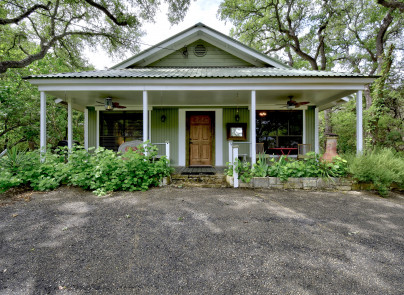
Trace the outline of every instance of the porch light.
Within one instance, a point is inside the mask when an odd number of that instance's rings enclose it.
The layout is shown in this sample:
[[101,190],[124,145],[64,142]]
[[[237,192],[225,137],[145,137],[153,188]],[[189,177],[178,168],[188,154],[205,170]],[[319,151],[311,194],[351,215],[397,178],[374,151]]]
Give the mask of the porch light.
[[112,98],[108,97],[105,100],[105,109],[109,111],[114,109],[113,108]]
[[161,117],[161,122],[165,123],[164,122],[166,121],[166,117],[167,116],[163,115]]
[[265,117],[267,114],[264,110],[263,112],[259,112],[259,116],[261,117]]
[[287,106],[288,111],[289,110],[291,110],[295,108],[295,105],[289,104]]
[[235,121],[238,122],[239,122],[240,118],[239,113],[238,115],[238,111],[235,116]]

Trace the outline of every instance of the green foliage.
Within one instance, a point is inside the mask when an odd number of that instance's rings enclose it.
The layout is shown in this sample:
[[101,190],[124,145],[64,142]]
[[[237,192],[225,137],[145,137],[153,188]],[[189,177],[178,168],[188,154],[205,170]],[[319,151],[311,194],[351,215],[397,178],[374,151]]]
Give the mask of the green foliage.
[[[45,74],[49,73],[74,71],[79,69],[84,70],[90,68],[83,66],[78,68],[70,65],[69,60],[62,57],[58,57],[51,53],[41,60],[33,63],[29,66],[23,69],[10,69],[4,74],[0,75],[0,150],[13,147],[18,144],[20,147],[33,149],[39,145],[39,122],[40,94],[36,86],[24,81],[22,77],[32,74]],[[48,97],[47,104],[47,117],[48,143],[55,145],[66,136],[67,116],[67,109],[62,105],[56,105],[53,101],[52,97]],[[83,112],[73,111],[73,128],[74,140],[83,141]]]
[[239,179],[244,182],[248,184],[253,176],[253,174],[251,168],[251,164],[248,162],[243,162],[238,159],[237,160],[235,164],[235,169],[238,174]]
[[352,174],[353,178],[360,182],[372,182],[382,196],[386,196],[392,184],[396,183],[400,188],[404,188],[404,159],[403,154],[390,149],[385,148],[383,149],[376,149],[363,154],[363,155],[357,157],[353,156],[350,157],[348,170],[350,174]]
[[[137,53],[139,47],[139,39],[143,34],[141,28],[143,22],[153,21],[160,5],[164,2],[168,4],[168,18],[171,23],[177,23],[184,18],[190,4],[190,0],[165,0],[161,1],[149,0],[136,0],[80,1],[62,0],[58,1],[36,0],[15,0],[11,1],[2,1],[0,5],[0,39],[0,73],[4,73],[7,69],[24,67],[52,52],[59,56],[63,56],[75,66],[79,66],[79,58],[88,46],[95,49],[100,45],[112,55],[119,56],[125,51],[130,50]],[[42,7],[19,19],[18,17],[29,11],[28,8],[41,3]],[[4,22],[3,20],[11,20],[17,18],[15,21]]]
[[[371,89],[366,88],[364,92],[366,99],[365,108],[368,109],[364,115],[364,127],[369,147],[393,147],[397,150],[404,150],[404,94],[402,69],[404,60],[400,51],[404,47],[403,14],[397,9],[387,8],[372,0],[321,1],[317,0],[301,0],[297,1],[277,0],[260,1],[224,0],[220,3],[219,14],[221,19],[231,22],[234,26],[231,32],[232,36],[246,44],[282,60],[295,68],[332,70],[354,72],[369,75],[380,75]],[[338,147],[340,152],[354,152],[356,148],[355,136],[356,128],[354,100],[346,106],[334,107],[331,114],[331,122],[327,121],[325,125],[340,136]]]
[[29,185],[34,190],[44,191],[54,189],[63,184],[78,186],[87,189],[94,190],[99,195],[111,191],[123,190],[123,191],[146,190],[152,186],[157,186],[162,178],[170,175],[172,171],[166,158],[156,159],[157,149],[153,146],[139,146],[136,152],[130,151],[122,155],[103,148],[90,152],[81,147],[77,147],[70,153],[64,148],[53,153],[47,152],[44,163],[40,161],[40,155],[38,151],[32,152],[11,152],[0,160],[1,167],[0,186],[0,191],[4,191],[11,187],[22,185]]
[[339,157],[335,157],[332,162],[325,162],[320,160],[320,156],[313,153],[308,153],[306,158],[302,160],[297,160],[283,156],[276,160],[272,158],[268,160],[261,155],[252,170],[250,163],[237,161],[236,164],[236,170],[238,173],[240,180],[248,183],[252,177],[278,177],[285,182],[289,177],[293,177],[297,178],[302,177],[343,177],[347,175],[347,161]]

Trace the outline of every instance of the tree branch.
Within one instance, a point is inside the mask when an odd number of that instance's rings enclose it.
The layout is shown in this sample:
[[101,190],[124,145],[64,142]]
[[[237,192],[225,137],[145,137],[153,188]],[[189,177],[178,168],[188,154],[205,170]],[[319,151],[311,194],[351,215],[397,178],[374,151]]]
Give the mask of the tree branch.
[[8,68],[22,68],[30,64],[35,61],[43,58],[47,53],[52,46],[58,41],[62,39],[67,36],[101,36],[110,38],[114,37],[112,35],[105,33],[88,32],[75,31],[65,32],[62,34],[53,37],[49,40],[47,44],[41,43],[40,47],[40,51],[34,54],[32,54],[23,59],[14,61],[0,61],[0,74],[6,72]]
[[393,16],[391,14],[395,8],[391,8],[386,15],[383,20],[378,33],[376,37],[376,53],[378,66],[377,67],[377,73],[380,73],[383,62],[384,52],[384,42],[385,42],[384,38],[388,28],[391,24],[393,20]]
[[101,11],[118,26],[126,26],[130,24],[126,21],[121,21],[116,18],[108,9],[100,4],[95,2],[92,0],[83,0],[86,2],[90,5],[100,10]]
[[401,11],[399,12],[404,12],[404,3],[393,0],[389,1],[381,0],[377,0],[377,3],[383,6],[389,8],[398,9]]
[[0,25],[15,24],[16,24],[23,19],[27,17],[32,13],[39,9],[49,10],[49,7],[51,3],[52,2],[48,2],[48,3],[46,6],[42,4],[36,4],[33,6],[29,8],[22,14],[14,18],[10,19],[1,19],[0,17]]

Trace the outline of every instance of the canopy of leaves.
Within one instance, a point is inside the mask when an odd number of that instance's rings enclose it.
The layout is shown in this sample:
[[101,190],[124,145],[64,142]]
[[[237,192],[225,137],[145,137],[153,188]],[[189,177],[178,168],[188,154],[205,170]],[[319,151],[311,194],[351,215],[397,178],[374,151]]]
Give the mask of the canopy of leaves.
[[[67,72],[77,70],[88,70],[92,68],[83,65],[87,64],[81,59],[75,60],[84,66],[78,67],[69,63],[69,58],[65,56],[56,57],[53,53],[49,53],[42,59],[33,63],[22,69],[9,69],[6,74],[0,75],[0,150],[14,146],[20,143],[26,148],[28,147],[27,142],[33,148],[38,145],[39,135],[39,92],[37,88],[22,79],[23,76],[48,73]],[[64,106],[55,104],[50,97],[47,104],[47,120],[48,142],[53,145],[66,136],[67,116],[67,112]],[[83,133],[83,114],[79,112],[74,112],[73,121],[75,140],[82,141]]]
[[[404,121],[403,73],[404,64],[403,53],[404,47],[403,12],[404,0],[348,0],[344,1],[328,0],[223,0],[220,6],[219,13],[221,19],[235,24],[231,34],[239,40],[268,54],[273,55],[296,68],[306,68],[316,70],[340,70],[380,76],[372,89],[368,88],[365,93],[367,111],[365,124],[367,132],[367,140],[370,145],[382,145],[393,146],[397,149],[404,149],[403,140],[404,136],[403,119]],[[340,133],[341,138],[355,138],[355,109],[347,106],[334,109],[334,114],[323,117],[331,119],[326,124],[326,130]],[[355,143],[347,139],[344,146],[344,151],[355,150]],[[347,126],[348,117],[351,124]]]
[[[127,50],[134,52],[138,51],[139,37],[144,33],[140,30],[142,22],[152,21],[161,2],[157,0],[78,0],[6,0],[0,2],[0,37],[2,41],[0,45],[0,73],[4,73],[8,68],[22,68],[43,57],[51,50],[58,56],[63,52],[75,60],[86,46],[101,46],[112,55],[119,55],[122,51]],[[169,4],[168,18],[173,23],[177,22],[184,17],[184,12],[189,8],[189,0],[162,0]]]

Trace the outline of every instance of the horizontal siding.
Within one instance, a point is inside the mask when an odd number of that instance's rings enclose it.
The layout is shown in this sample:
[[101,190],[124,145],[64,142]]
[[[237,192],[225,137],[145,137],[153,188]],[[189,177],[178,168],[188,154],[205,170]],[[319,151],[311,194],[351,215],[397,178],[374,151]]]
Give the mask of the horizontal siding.
[[[151,112],[151,143],[163,143],[166,141],[170,142],[170,158],[171,165],[178,166],[178,108],[154,108]],[[158,145],[157,147],[160,149],[160,153],[165,154],[165,147]],[[161,117],[164,115],[166,118],[165,122],[161,122]]]
[[[204,67],[237,66],[242,66],[244,67],[253,65],[243,60],[220,49],[202,40],[199,40],[187,46],[188,56],[185,58],[181,51],[177,51],[167,56],[166,57],[151,64],[147,67],[171,67],[175,66],[182,67]],[[202,44],[206,47],[207,51],[206,55],[202,57],[199,57],[194,54],[194,49],[197,44]]]

